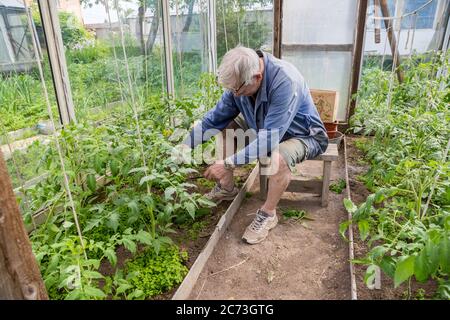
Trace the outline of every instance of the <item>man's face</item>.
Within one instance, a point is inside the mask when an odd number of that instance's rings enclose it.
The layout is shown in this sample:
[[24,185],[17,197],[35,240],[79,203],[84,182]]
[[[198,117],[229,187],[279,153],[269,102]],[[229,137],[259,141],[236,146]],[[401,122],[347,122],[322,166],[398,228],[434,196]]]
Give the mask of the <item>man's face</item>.
[[262,73],[258,73],[254,75],[253,79],[253,83],[248,85],[242,84],[231,90],[236,97],[243,96],[252,96],[256,94],[260,87],[262,80]]

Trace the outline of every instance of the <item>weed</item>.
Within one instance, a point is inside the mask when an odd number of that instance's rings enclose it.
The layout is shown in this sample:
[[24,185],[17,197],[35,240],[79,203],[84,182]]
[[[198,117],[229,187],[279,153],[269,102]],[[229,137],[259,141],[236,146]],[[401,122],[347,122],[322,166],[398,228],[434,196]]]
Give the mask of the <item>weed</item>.
[[342,192],[346,187],[346,181],[343,179],[339,179],[338,182],[335,183],[330,185],[329,189],[334,192],[338,194],[341,194]]
[[299,220],[303,219],[308,220],[315,220],[307,216],[307,212],[303,210],[291,209],[285,209],[281,211],[284,218],[289,219]]

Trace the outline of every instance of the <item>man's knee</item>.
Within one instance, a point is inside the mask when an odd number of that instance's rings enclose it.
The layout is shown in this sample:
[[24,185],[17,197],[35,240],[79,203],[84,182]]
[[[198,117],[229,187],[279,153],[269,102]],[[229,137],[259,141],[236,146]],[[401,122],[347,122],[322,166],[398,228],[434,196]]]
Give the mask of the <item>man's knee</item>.
[[282,155],[278,152],[273,152],[270,158],[271,168],[272,174],[275,175],[286,175],[284,174],[290,175],[291,173],[290,169],[286,161]]

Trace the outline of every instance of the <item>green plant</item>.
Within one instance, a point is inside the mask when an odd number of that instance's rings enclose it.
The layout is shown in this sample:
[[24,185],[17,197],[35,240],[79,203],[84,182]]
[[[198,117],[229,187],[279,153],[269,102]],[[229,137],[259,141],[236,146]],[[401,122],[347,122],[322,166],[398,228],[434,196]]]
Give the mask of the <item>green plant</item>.
[[338,182],[335,183],[330,185],[329,189],[334,192],[338,194],[341,194],[344,189],[345,189],[346,185],[346,181],[343,179],[339,179]]
[[313,220],[313,219],[307,216],[307,212],[303,210],[291,209],[283,209],[282,212],[283,217],[287,218],[291,218],[297,220],[305,219],[306,220]]
[[[402,66],[405,71],[405,79],[402,84],[394,83],[388,101],[388,85],[389,75],[382,70],[372,69],[365,70],[360,92],[357,111],[351,121],[354,131],[373,135],[372,142],[358,145],[365,153],[371,167],[362,179],[372,194],[368,196],[365,202],[357,206],[347,199],[344,200],[345,208],[354,215],[352,220],[358,227],[361,240],[366,241],[370,250],[364,258],[354,261],[367,265],[366,281],[373,281],[374,265],[380,266],[383,272],[393,278],[395,287],[414,278],[421,283],[434,278],[439,285],[437,295],[445,295],[449,272],[448,248],[450,244],[450,213],[449,208],[450,164],[444,151],[450,138],[450,111],[448,107],[450,92],[450,84],[447,78],[441,73],[436,76],[436,70],[448,70],[448,57],[439,54],[422,57],[414,57]],[[342,236],[349,225],[349,220],[339,226]]]
[[415,295],[415,299],[418,300],[424,300],[426,299],[426,295],[425,295],[426,293],[424,289],[420,288],[419,288],[416,293]]
[[[169,101],[153,98],[146,109],[137,111],[141,126],[142,146],[136,137],[136,126],[134,113],[128,109],[117,111],[111,119],[105,119],[100,126],[84,118],[77,123],[65,126],[58,135],[71,193],[83,237],[84,249],[79,238],[66,189],[62,183],[63,179],[59,157],[53,139],[47,144],[35,143],[24,153],[16,154],[24,179],[33,176],[33,172],[46,173],[40,181],[22,190],[25,196],[20,198],[20,204],[27,224],[31,226],[33,213],[39,210],[45,212],[46,221],[29,234],[51,299],[103,299],[110,297],[138,298],[142,296],[129,274],[125,277],[106,278],[99,272],[101,263],[107,260],[114,266],[117,262],[116,249],[121,245],[133,254],[137,254],[139,244],[158,255],[172,240],[167,236],[175,232],[170,226],[179,218],[192,221],[210,212],[209,207],[215,205],[194,191],[196,186],[186,182],[189,175],[198,172],[190,165],[178,165],[171,160],[172,144],[166,138],[165,131],[170,120],[166,109],[171,108],[180,114],[187,113],[193,118],[194,101]],[[202,228],[203,222],[193,223],[190,234],[194,239]],[[125,296],[117,292],[115,288],[122,285],[123,292],[127,291]],[[147,166],[143,166],[143,155]],[[13,164],[9,161],[8,165],[13,169]]]
[[142,292],[142,297],[151,297],[167,291],[182,282],[188,270],[183,264],[188,258],[186,252],[181,252],[175,247],[168,247],[162,249],[158,255],[153,250],[147,250],[131,261],[126,264],[126,272],[129,276],[128,281],[131,285]]
[[213,181],[203,178],[198,178],[197,181],[198,184],[206,188],[210,188],[208,189],[214,188],[215,184],[216,184],[215,181]]
[[[92,40],[94,37],[83,25],[74,14],[69,12],[61,11],[58,13],[59,21],[61,28],[61,33],[64,46],[71,47],[79,45],[88,40]],[[42,29],[42,23],[39,14],[39,10],[33,4],[32,14],[34,23],[37,29],[40,30]]]
[[194,222],[192,225],[188,227],[187,232],[189,239],[194,241],[198,239],[199,235],[205,228],[207,224],[206,221],[196,221],[198,222]]

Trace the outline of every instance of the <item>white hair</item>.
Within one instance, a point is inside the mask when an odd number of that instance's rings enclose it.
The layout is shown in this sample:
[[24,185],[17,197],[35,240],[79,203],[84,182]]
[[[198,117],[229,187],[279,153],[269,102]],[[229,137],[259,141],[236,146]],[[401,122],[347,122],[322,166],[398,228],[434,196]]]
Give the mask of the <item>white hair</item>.
[[259,57],[255,51],[245,47],[239,46],[228,51],[224,56],[218,70],[218,80],[219,84],[226,88],[235,88],[243,83],[246,85],[253,83],[253,76],[258,73],[260,68],[259,63]]

